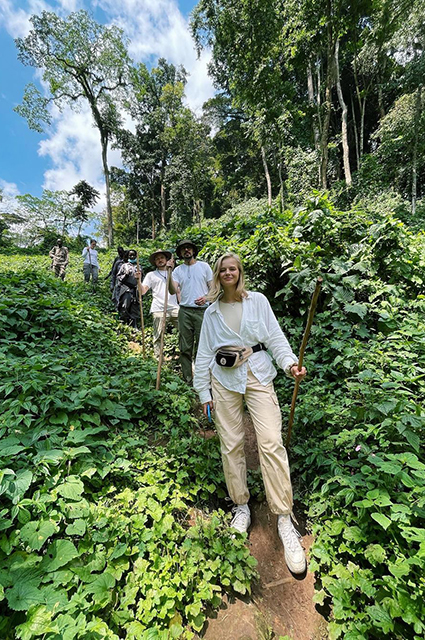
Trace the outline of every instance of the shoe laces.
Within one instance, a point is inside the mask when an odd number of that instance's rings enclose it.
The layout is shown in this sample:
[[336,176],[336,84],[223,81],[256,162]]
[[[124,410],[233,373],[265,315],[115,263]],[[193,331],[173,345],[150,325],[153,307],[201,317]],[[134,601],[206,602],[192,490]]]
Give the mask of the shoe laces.
[[249,517],[249,513],[248,508],[236,505],[232,509],[233,518],[231,524],[234,526],[239,526],[244,527]]
[[299,540],[302,536],[295,528],[291,521],[286,521],[282,518],[279,522],[279,530],[283,539],[284,546],[290,550],[294,551],[298,550],[301,546]]

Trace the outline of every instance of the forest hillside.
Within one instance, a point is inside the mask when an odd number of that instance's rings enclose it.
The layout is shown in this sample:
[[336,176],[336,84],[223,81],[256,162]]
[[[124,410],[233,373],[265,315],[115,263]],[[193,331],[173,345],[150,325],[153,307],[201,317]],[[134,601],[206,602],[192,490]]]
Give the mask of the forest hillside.
[[[191,638],[202,631],[207,614],[220,604],[224,592],[248,594],[257,573],[243,534],[231,539],[218,441],[201,437],[204,426],[193,391],[181,381],[173,359],[164,363],[160,391],[155,391],[156,361],[152,359],[150,317],[145,304],[147,358],[143,358],[140,333],[117,322],[106,281],[95,293],[83,283],[80,252],[72,252],[66,282],[53,278],[47,256],[11,248],[0,256],[0,392],[1,396],[0,439],[2,512],[0,539],[0,637],[7,639],[111,638],[146,639]],[[419,640],[425,634],[425,472],[424,446],[425,354],[425,238],[391,213],[356,207],[338,211],[326,196],[316,194],[299,208],[269,208],[267,201],[251,200],[236,206],[216,221],[184,230],[201,247],[200,258],[211,264],[227,249],[239,253],[245,265],[250,288],[265,293],[295,351],[300,343],[315,279],[320,275],[324,281],[305,361],[310,374],[300,390],[290,453],[297,503],[304,512],[315,539],[308,563],[316,578],[316,603],[326,611],[330,639],[386,638]],[[292,394],[291,381],[280,373],[275,386],[284,413]],[[147,240],[138,246],[144,268],[157,244]],[[249,482],[255,500],[263,494],[258,473],[252,473]],[[113,252],[100,252],[101,276],[109,272]],[[178,237],[175,232],[160,239],[164,247],[175,247]]]

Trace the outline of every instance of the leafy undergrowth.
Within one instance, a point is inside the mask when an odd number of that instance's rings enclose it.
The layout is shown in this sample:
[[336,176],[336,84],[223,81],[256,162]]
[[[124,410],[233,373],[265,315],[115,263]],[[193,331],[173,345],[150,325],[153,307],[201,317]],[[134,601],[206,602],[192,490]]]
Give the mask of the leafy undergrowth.
[[[155,365],[126,352],[123,332],[105,312],[111,309],[106,294],[91,296],[87,287],[60,284],[44,273],[5,277],[2,284],[0,390],[4,397],[1,436],[3,511],[1,583],[5,592],[0,637],[29,639],[44,634],[46,639],[120,637],[137,638],[186,637],[203,624],[205,606],[218,604],[221,589],[248,590],[255,563],[240,540],[229,540],[219,502],[224,488],[217,443],[193,436],[193,396],[170,370],[164,372],[162,391],[154,392]],[[300,389],[291,450],[291,466],[298,496],[307,508],[315,537],[310,565],[317,575],[317,602],[330,606],[329,638],[349,640],[418,640],[425,636],[425,458],[425,235],[413,233],[391,214],[363,210],[336,211],[326,197],[316,196],[298,211],[269,210],[260,203],[245,203],[202,229],[191,229],[184,233],[202,247],[200,258],[212,263],[224,251],[231,249],[243,256],[250,288],[267,294],[295,351],[300,343],[315,279],[320,274],[324,281],[305,361],[311,375]],[[282,407],[290,401],[292,382],[282,375],[275,380]],[[77,255],[70,270],[70,278],[82,279]],[[250,477],[253,496],[262,492],[257,476]],[[142,250],[144,262],[154,246],[148,242]]]
[[32,264],[32,270],[0,274],[0,392],[2,400],[0,423],[0,491],[2,495],[0,530],[0,637],[27,640],[40,636],[47,639],[150,638],[190,637],[204,625],[206,605],[218,606],[224,588],[246,593],[255,574],[255,560],[250,556],[242,536],[231,540],[227,531],[228,521],[217,501],[224,493],[220,457],[216,440],[206,441],[194,434],[194,422],[191,416],[194,396],[172,371],[164,368],[160,392],[155,391],[156,363],[136,356],[126,348],[125,329],[100,310],[103,300],[93,301],[84,289],[58,281]]

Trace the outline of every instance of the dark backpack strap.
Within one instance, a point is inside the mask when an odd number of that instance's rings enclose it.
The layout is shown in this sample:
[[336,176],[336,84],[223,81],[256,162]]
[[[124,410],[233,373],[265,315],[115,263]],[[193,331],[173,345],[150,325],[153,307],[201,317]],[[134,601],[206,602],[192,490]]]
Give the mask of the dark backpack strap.
[[267,349],[263,343],[258,343],[258,344],[251,347],[254,354],[255,353],[263,350],[266,351]]

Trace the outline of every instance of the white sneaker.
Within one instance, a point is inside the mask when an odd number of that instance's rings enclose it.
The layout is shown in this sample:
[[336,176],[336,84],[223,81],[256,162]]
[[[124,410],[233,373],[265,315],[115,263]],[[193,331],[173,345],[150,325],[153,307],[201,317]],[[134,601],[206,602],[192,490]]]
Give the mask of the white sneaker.
[[303,573],[306,568],[306,560],[304,551],[300,543],[301,534],[296,530],[291,520],[290,515],[278,515],[278,533],[284,547],[285,561],[288,567],[292,573],[297,574]]
[[247,504],[243,505],[237,505],[231,510],[234,514],[233,518],[231,522],[230,527],[241,533],[246,533],[251,523],[250,509]]

